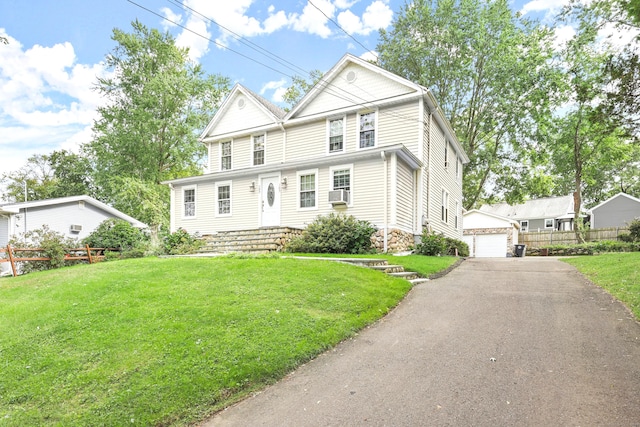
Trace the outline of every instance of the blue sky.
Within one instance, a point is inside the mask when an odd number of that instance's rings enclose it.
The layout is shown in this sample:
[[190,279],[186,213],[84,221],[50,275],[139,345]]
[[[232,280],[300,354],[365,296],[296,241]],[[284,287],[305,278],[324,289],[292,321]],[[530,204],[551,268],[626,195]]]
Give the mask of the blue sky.
[[[0,174],[20,168],[31,154],[46,154],[58,149],[77,151],[79,144],[89,141],[96,108],[102,101],[92,88],[97,76],[106,73],[102,61],[115,45],[111,37],[114,27],[130,32],[132,20],[138,19],[147,26],[169,31],[175,36],[178,44],[189,47],[193,59],[201,64],[206,72],[222,74],[275,102],[279,102],[282,90],[291,84],[290,76],[315,69],[326,71],[347,52],[365,57],[375,50],[378,39],[378,28],[390,28],[394,15],[405,4],[404,0],[134,0],[140,7],[127,0],[95,1],[79,0],[0,0],[0,36],[8,37],[9,45],[0,45]],[[556,12],[563,2],[552,0],[519,0],[512,3],[514,9],[542,19]],[[293,69],[273,61],[235,40],[221,28],[192,11],[192,9],[210,18],[251,42],[293,64]],[[199,37],[162,17],[167,18],[208,38]],[[327,16],[340,25],[340,30]],[[342,29],[354,37],[347,37]]]

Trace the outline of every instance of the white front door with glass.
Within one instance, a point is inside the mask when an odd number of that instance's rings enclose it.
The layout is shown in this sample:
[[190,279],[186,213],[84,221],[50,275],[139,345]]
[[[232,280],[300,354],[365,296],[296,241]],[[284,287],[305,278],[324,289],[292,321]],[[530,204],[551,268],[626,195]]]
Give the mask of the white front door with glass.
[[280,224],[280,176],[261,177],[260,193],[261,192],[260,202],[261,208],[261,226],[265,227],[270,226],[279,226]]

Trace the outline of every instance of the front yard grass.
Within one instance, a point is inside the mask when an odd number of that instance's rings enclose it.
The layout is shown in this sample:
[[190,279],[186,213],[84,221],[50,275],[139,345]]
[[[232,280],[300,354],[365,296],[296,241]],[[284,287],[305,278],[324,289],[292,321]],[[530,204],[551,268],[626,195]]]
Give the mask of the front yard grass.
[[574,266],[581,272],[587,276],[592,282],[605,289],[631,309],[636,319],[640,320],[640,252],[634,252],[630,253],[611,253],[594,256],[575,258],[561,259]]
[[[15,426],[42,425],[77,426],[110,425],[185,425],[202,419],[253,391],[278,380],[293,369],[383,316],[401,300],[411,287],[408,282],[367,269],[343,264],[294,259],[175,258],[169,259],[147,258],[65,268],[0,280],[0,425]],[[423,257],[418,263],[421,271],[436,270],[454,260]]]

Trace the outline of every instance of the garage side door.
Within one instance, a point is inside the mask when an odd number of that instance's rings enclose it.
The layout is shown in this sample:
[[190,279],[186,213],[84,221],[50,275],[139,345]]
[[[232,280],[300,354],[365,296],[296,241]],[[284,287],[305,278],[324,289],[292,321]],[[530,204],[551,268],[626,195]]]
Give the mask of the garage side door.
[[466,243],[468,243],[467,244],[469,248],[469,256],[474,257],[475,255],[475,249],[473,243],[474,242],[473,237],[475,236],[471,235],[464,235],[462,241]]
[[488,234],[486,235],[477,235],[476,238],[475,257],[506,257],[507,249],[507,234]]

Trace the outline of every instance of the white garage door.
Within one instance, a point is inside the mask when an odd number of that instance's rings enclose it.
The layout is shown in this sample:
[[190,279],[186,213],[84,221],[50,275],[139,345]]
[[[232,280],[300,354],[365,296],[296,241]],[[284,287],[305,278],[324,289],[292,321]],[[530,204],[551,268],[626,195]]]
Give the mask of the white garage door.
[[507,234],[488,234],[486,235],[476,235],[475,257],[506,257],[507,249]]

